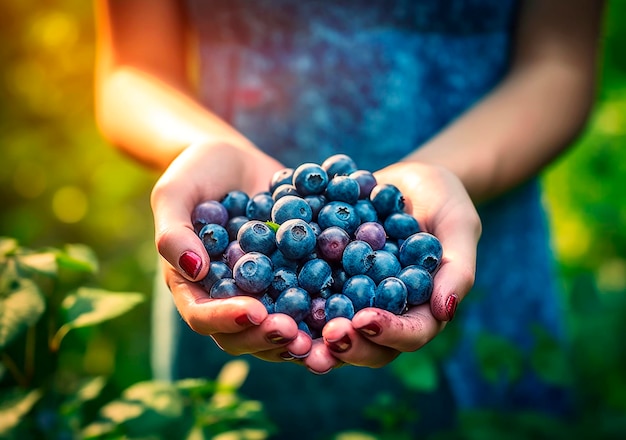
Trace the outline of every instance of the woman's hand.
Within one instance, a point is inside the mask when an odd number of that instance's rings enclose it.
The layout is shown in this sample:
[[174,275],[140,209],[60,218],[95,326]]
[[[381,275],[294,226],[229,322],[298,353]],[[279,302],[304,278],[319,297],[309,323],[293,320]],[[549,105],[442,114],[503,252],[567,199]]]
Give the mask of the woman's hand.
[[476,250],[481,231],[480,219],[472,202],[460,180],[445,168],[414,162],[400,162],[375,173],[378,183],[389,183],[398,187],[406,199],[407,204],[406,211],[412,214],[418,221],[422,230],[434,234],[441,242],[443,249],[443,257],[441,265],[434,277],[434,288],[430,303],[412,307],[404,314],[400,316],[375,308],[367,308],[357,312],[351,321],[343,318],[337,318],[329,322],[323,330],[323,338],[314,342],[310,354],[303,362],[313,372],[324,373],[344,363],[377,368],[388,364],[402,352],[415,351],[433,339],[453,317],[457,306],[473,286],[476,260]]
[[197,204],[206,200],[219,200],[229,191],[237,189],[252,195],[267,190],[272,174],[283,168],[281,164],[258,150],[234,147],[226,144],[196,144],[187,148],[175,159],[157,182],[152,192],[151,201],[155,223],[155,242],[163,261],[165,280],[172,293],[174,302],[184,321],[195,331],[201,334],[211,336],[224,351],[234,355],[249,353],[266,360],[277,361],[304,356],[310,351],[311,339],[298,329],[296,323],[286,315],[269,315],[262,303],[252,297],[240,297],[225,299],[211,299],[206,291],[193,282],[204,278],[209,268],[210,259],[202,243],[195,233],[191,221],[191,212]]

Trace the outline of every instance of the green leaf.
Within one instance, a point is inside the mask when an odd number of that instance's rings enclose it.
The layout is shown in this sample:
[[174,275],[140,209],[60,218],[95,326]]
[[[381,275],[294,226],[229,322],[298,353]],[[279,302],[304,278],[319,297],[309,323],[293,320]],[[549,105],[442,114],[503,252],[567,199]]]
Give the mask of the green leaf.
[[5,257],[10,254],[14,253],[18,248],[18,242],[16,239],[7,237],[0,237],[0,257]]
[[64,252],[59,252],[57,255],[57,263],[62,267],[75,271],[85,272],[93,274],[98,273],[99,265],[97,257],[91,248],[85,245],[79,244],[67,244],[64,248]]
[[36,323],[44,312],[46,306],[44,298],[35,283],[27,279],[17,279],[8,287],[9,291],[4,291],[0,293],[0,349],[3,349],[23,332],[28,328]]
[[0,399],[0,436],[3,438],[10,438],[10,433],[19,423],[22,419],[32,408],[37,402],[41,398],[42,394],[40,390],[36,389],[26,393],[14,391],[9,394],[4,393]]
[[29,253],[16,256],[17,263],[20,268],[50,276],[54,276],[58,273],[57,256],[55,252],[38,252],[36,253]]
[[145,300],[144,294],[133,292],[113,292],[106,290],[94,288],[80,287],[75,294],[68,295],[61,304],[61,308],[65,315],[65,321],[55,336],[52,343],[52,349],[57,350],[63,337],[72,329],[90,326],[101,323],[119,316],[127,312]]
[[430,356],[422,351],[417,351],[410,353],[404,353],[391,364],[394,372],[407,387],[414,390],[426,392],[434,391],[438,385],[438,373],[435,360]]
[[280,226],[280,225],[271,221],[265,221],[266,225],[272,229],[274,233],[277,231]]

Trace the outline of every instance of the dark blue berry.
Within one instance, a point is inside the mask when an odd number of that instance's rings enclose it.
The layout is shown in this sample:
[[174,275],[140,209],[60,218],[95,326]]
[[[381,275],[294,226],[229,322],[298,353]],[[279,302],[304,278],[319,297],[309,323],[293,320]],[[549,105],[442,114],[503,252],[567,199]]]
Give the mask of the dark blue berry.
[[304,322],[306,322],[311,330],[321,331],[327,321],[326,316],[325,310],[326,306],[326,299],[320,297],[316,297],[311,300],[311,307],[310,312],[305,318]]
[[221,257],[221,255],[229,244],[229,238],[228,233],[224,227],[218,224],[209,223],[203,226],[198,235],[202,242],[207,252],[211,258]]
[[270,180],[269,189],[270,193],[273,193],[280,185],[285,184],[292,184],[293,178],[294,168],[285,168],[275,172]]
[[286,195],[275,201],[274,205],[271,212],[271,218],[273,223],[281,224],[290,219],[301,219],[307,222],[312,222],[312,211],[310,206],[303,198],[292,195]]
[[385,218],[390,214],[396,212],[403,212],[405,205],[404,199],[399,189],[395,186],[391,184],[377,184],[372,190],[370,194],[370,199],[378,214],[379,218]]
[[329,263],[322,259],[316,258],[308,261],[303,265],[298,274],[298,282],[300,287],[301,287],[311,294],[316,294],[321,290],[328,287],[332,284],[332,270]]
[[329,181],[325,193],[325,197],[330,201],[338,201],[345,202],[352,205],[356,203],[359,198],[360,188],[357,181],[345,175],[339,175]]
[[373,250],[378,250],[383,248],[386,242],[386,232],[384,226],[377,222],[364,222],[359,226],[355,232],[355,239],[367,242],[371,246]]
[[403,281],[407,289],[407,304],[412,305],[419,305],[429,301],[433,290],[433,277],[428,271],[418,266],[413,265],[411,266],[407,266],[398,273],[397,278]]
[[420,232],[410,236],[402,242],[399,251],[399,260],[403,266],[416,265],[421,266],[432,274],[437,270],[440,265],[443,252],[442,246],[440,242],[434,235],[424,232]]
[[290,259],[298,260],[306,257],[314,251],[316,244],[316,237],[314,231],[308,223],[301,219],[291,219],[283,223],[278,229],[276,233],[276,244],[284,256]]
[[374,307],[382,309],[398,315],[403,313],[407,305],[407,299],[408,291],[406,286],[403,281],[395,277],[390,277],[381,281],[377,286],[374,299]]
[[292,317],[296,322],[300,322],[309,314],[311,306],[311,299],[308,293],[303,289],[298,287],[295,287],[284,290],[278,297],[275,302],[275,313],[283,313]]
[[417,220],[410,214],[403,212],[397,212],[389,215],[384,221],[384,228],[390,238],[395,239],[405,239],[411,235],[420,231],[420,227]]
[[258,252],[250,252],[241,257],[237,262],[233,268],[233,277],[238,287],[247,292],[254,294],[258,294],[264,292],[270,285],[273,279],[273,267],[269,257]]
[[271,212],[274,202],[271,193],[267,192],[261,192],[250,198],[246,208],[246,216],[251,220],[267,221],[271,219]]
[[317,246],[318,254],[327,261],[333,263],[340,262],[345,248],[350,241],[350,235],[344,230],[337,226],[331,226],[321,231],[317,238]]
[[268,288],[268,292],[275,300],[281,292],[289,288],[298,287],[298,278],[296,272],[284,267],[280,267],[275,269],[272,282]]
[[223,262],[229,266],[230,268],[234,267],[235,263],[246,253],[240,246],[238,241],[234,240],[236,241],[231,241],[225,250],[223,254]]
[[363,275],[355,275],[348,279],[343,286],[342,293],[350,299],[354,307],[355,312],[367,307],[372,307],[376,288],[376,284],[369,276]]
[[342,265],[346,273],[351,276],[362,274],[365,274],[373,265],[375,257],[375,252],[367,242],[356,240],[349,243],[344,250],[342,257]]
[[344,317],[342,318],[352,319],[355,313],[354,306],[349,298],[342,294],[338,293],[330,296],[326,299],[325,308],[325,313],[327,321],[331,320],[338,317]]
[[356,171],[358,168],[354,160],[349,156],[345,154],[340,153],[331,156],[324,160],[321,166],[327,173],[330,179],[332,179],[336,176],[344,175],[348,175]]
[[377,181],[374,175],[370,171],[364,170],[357,170],[350,174],[350,177],[357,181],[359,185],[360,189],[360,199],[368,199],[373,188],[377,185]]
[[276,201],[283,197],[287,195],[296,196],[300,197],[294,185],[290,184],[283,184],[279,186],[272,192],[272,198]]
[[229,218],[229,215],[226,209],[220,202],[214,200],[210,200],[197,204],[191,214],[191,219],[194,230],[197,234],[206,224],[217,224],[221,226],[225,226]]
[[229,219],[226,225],[226,229],[228,233],[230,241],[236,240],[239,229],[246,223],[250,220],[245,216],[236,216]]
[[325,170],[317,164],[311,163],[304,163],[296,168],[293,175],[293,184],[296,188],[299,194],[304,196],[318,194],[323,194],[328,183],[329,178]]
[[264,222],[256,220],[251,220],[242,226],[239,230],[237,240],[241,248],[246,252],[259,252],[269,256],[276,248],[275,231]]
[[332,226],[337,226],[345,230],[349,235],[353,234],[361,222],[357,212],[353,206],[344,202],[332,201],[321,209],[318,215],[318,223],[323,230]]
[[222,299],[240,296],[248,295],[248,293],[244,291],[238,286],[233,278],[223,278],[216,281],[213,285],[210,290],[210,297],[216,299]]
[[230,218],[241,216],[245,216],[247,204],[249,200],[249,196],[245,192],[238,190],[234,190],[227,193],[221,201],[222,204],[227,211]]
[[357,212],[362,223],[367,222],[374,222],[378,221],[378,214],[374,206],[369,199],[359,199],[354,205],[354,207]]
[[208,293],[212,287],[219,279],[226,278],[232,278],[232,270],[226,263],[218,261],[212,261],[210,264],[208,273],[203,279],[198,282]]
[[402,268],[400,263],[396,257],[392,253],[382,250],[374,251],[374,261],[372,267],[365,274],[369,276],[378,284],[385,278],[392,276],[396,276]]
[[321,209],[327,202],[327,201],[324,195],[319,194],[317,195],[313,195],[305,196],[304,199],[309,205],[312,211],[312,220],[317,221],[318,214]]

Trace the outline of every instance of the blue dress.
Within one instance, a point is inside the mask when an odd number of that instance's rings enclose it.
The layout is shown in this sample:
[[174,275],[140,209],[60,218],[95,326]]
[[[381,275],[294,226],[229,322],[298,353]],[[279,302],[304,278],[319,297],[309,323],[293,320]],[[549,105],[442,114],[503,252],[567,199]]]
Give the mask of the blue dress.
[[[335,0],[331,1],[261,0],[189,0],[188,6],[190,21],[198,35],[200,60],[200,94],[204,103],[244,133],[261,148],[289,167],[304,162],[319,162],[338,151],[351,155],[361,168],[375,171],[408,155],[489,92],[506,75],[518,4],[512,0]],[[417,393],[404,388],[389,368],[377,369],[345,367],[318,378],[297,365],[265,363],[250,357],[251,373],[241,392],[262,402],[286,438],[317,438],[339,430],[376,428],[365,412],[383,396],[392,396],[397,405],[415,409],[420,418],[406,424],[409,431],[421,434],[452,426],[457,409],[479,408],[556,410],[562,408],[566,394],[562,389],[541,382],[531,367],[513,381],[505,374],[485,378],[476,348],[486,335],[511,344],[527,367],[538,327],[556,339],[562,339],[563,312],[555,286],[549,238],[536,179],[479,208],[484,230],[479,246],[475,289],[460,306],[452,326],[458,337],[454,350],[440,364],[441,381],[436,393]],[[179,318],[171,318],[174,328],[157,324],[160,352],[155,353],[162,372],[174,378],[207,376],[212,378],[229,356],[218,350],[210,339],[192,333]],[[169,301],[169,314],[177,316]],[[165,350],[168,335],[172,346]]]

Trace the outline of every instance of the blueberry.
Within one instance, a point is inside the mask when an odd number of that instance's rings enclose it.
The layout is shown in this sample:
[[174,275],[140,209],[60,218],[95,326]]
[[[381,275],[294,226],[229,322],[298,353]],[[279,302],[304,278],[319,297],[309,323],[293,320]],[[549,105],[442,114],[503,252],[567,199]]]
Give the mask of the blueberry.
[[387,240],[382,250],[392,253],[395,257],[399,259],[399,250],[400,246],[397,241],[393,240]]
[[353,206],[345,202],[331,201],[319,211],[317,222],[323,230],[332,226],[337,226],[345,230],[349,235],[353,234],[361,222],[357,212]]
[[304,200],[310,205],[312,212],[312,220],[316,222],[319,212],[322,207],[326,205],[327,201],[324,195],[319,194],[315,195],[304,196]]
[[373,304],[376,287],[376,283],[368,276],[364,275],[355,275],[348,279],[345,283],[342,290],[342,294],[349,298],[353,305],[355,312],[367,307],[371,307]]
[[223,254],[223,262],[229,266],[230,268],[234,267],[235,263],[246,253],[240,246],[238,241],[234,240],[236,241],[231,241],[225,250]]
[[237,216],[229,219],[226,225],[226,229],[228,233],[230,241],[233,241],[237,239],[237,235],[240,228],[246,223],[250,220],[245,216]]
[[276,233],[276,242],[277,246],[285,257],[295,260],[301,259],[309,255],[315,249],[316,243],[316,237],[314,231],[308,223],[301,219],[291,219],[283,223],[278,229]]
[[265,291],[270,285],[273,279],[273,267],[269,257],[258,252],[250,252],[241,257],[237,262],[233,268],[233,277],[238,287],[247,292],[257,294]]
[[402,268],[400,263],[396,257],[392,253],[380,250],[374,252],[374,259],[373,264],[366,274],[372,278],[377,285],[385,278],[392,276],[396,276]]
[[340,262],[345,248],[350,241],[350,235],[344,230],[337,226],[332,226],[321,231],[317,238],[317,250],[321,257],[328,261],[333,263]]
[[322,230],[318,223],[311,221],[313,222],[309,222],[309,225],[313,231],[315,236],[317,237],[321,234]]
[[285,268],[294,271],[298,269],[299,264],[298,260],[291,259],[286,257],[278,248],[269,256],[275,268]]
[[267,192],[261,192],[251,197],[246,207],[246,216],[251,220],[268,221],[271,217],[271,212],[274,202],[271,193]]
[[321,290],[328,287],[332,284],[332,270],[329,264],[324,259],[316,258],[308,261],[303,265],[298,274],[298,282],[300,287],[301,287],[311,294],[316,294]]
[[373,250],[378,250],[383,248],[386,242],[386,232],[384,226],[377,222],[364,222],[359,226],[355,232],[355,239],[367,242],[371,246]]
[[333,268],[332,276],[333,282],[330,287],[333,291],[337,292],[341,292],[345,283],[349,277],[349,276],[345,271],[341,265]]
[[318,337],[318,332],[311,329],[308,324],[305,321],[301,321],[297,323],[298,325],[298,329],[306,333],[309,337],[314,338]]
[[359,198],[360,188],[357,181],[345,175],[338,175],[328,182],[325,193],[326,198],[330,201],[340,201],[348,203],[352,205],[356,203]]
[[351,276],[361,274],[365,274],[373,265],[375,257],[374,251],[368,243],[360,240],[356,240],[349,243],[344,250],[342,257],[342,265],[346,273]]
[[245,224],[240,228],[237,236],[237,240],[242,248],[245,252],[259,252],[269,256],[276,248],[275,231],[264,222],[256,220],[251,220]]
[[311,300],[311,305],[310,312],[305,318],[304,320],[311,330],[321,331],[327,321],[325,307],[326,309],[326,299],[320,297],[316,297]]
[[206,224],[217,224],[221,226],[225,226],[229,218],[227,210],[220,202],[213,200],[209,200],[196,205],[191,215],[192,224],[196,233],[198,233]]
[[404,268],[398,273],[397,278],[403,281],[407,288],[407,304],[412,305],[419,305],[429,301],[433,290],[433,277],[428,271],[418,266],[412,265]]
[[384,221],[384,228],[390,238],[397,239],[405,239],[411,235],[420,231],[420,227],[417,220],[410,214],[403,212],[397,212],[389,215]]
[[271,212],[271,218],[273,223],[281,224],[290,219],[301,219],[308,223],[312,221],[312,211],[310,206],[303,198],[292,195],[286,195],[275,201],[274,205]]
[[227,193],[221,201],[221,203],[227,211],[230,218],[246,215],[246,210],[247,204],[249,200],[249,196],[245,192],[238,190],[234,190]]
[[404,210],[405,204],[403,196],[398,188],[391,184],[377,184],[372,190],[370,194],[370,200],[375,208],[380,218],[384,218],[394,212],[401,212]]
[[298,278],[296,272],[284,267],[280,267],[275,269],[273,276],[273,280],[268,288],[268,292],[275,300],[280,293],[289,288],[298,287]]
[[272,192],[272,198],[276,201],[283,197],[287,195],[297,196],[299,197],[300,196],[297,191],[294,185],[290,184],[283,184],[279,186]]
[[232,278],[232,270],[226,263],[218,261],[212,261],[210,264],[208,273],[203,279],[198,282],[207,292],[210,292],[211,288],[219,279],[226,278]]
[[229,238],[228,233],[224,227],[217,224],[210,223],[203,226],[198,235],[202,242],[207,252],[211,258],[215,258],[221,255],[229,244]]
[[343,317],[348,319],[352,319],[355,313],[354,306],[349,298],[342,294],[338,293],[330,296],[326,299],[325,308],[325,313],[327,321],[331,320],[338,317]]
[[273,193],[280,185],[285,184],[292,184],[294,169],[292,168],[285,168],[275,172],[270,180],[269,189],[270,193]]
[[368,199],[373,188],[377,185],[377,181],[374,175],[370,171],[364,170],[357,170],[352,173],[349,176],[355,180],[356,180],[360,188],[360,192],[359,199]]
[[210,290],[210,297],[216,299],[220,299],[229,298],[237,296],[241,296],[248,295],[248,293],[244,291],[238,286],[233,278],[223,278],[216,281],[213,285]]
[[259,299],[259,300],[265,307],[268,313],[275,313],[275,300],[269,294],[265,293]]
[[308,293],[303,289],[298,287],[294,287],[285,290],[279,295],[275,302],[275,313],[283,313],[289,315],[297,322],[301,321],[309,314],[311,306],[311,299]]
[[406,286],[403,281],[395,277],[390,277],[381,281],[376,288],[373,306],[385,310],[398,315],[403,313],[407,305],[407,299],[408,291]]
[[330,179],[332,179],[336,176],[344,175],[348,175],[357,170],[358,168],[354,160],[349,156],[345,154],[336,154],[331,156],[324,160],[321,166],[327,173]]
[[443,251],[440,241],[432,234],[424,232],[419,232],[408,237],[401,245],[399,251],[399,260],[403,266],[418,265],[424,268],[432,274],[437,270],[441,263]]
[[358,214],[361,222],[376,222],[378,219],[378,214],[376,210],[370,200],[366,199],[362,199],[357,201],[354,205],[354,207]]
[[317,164],[311,163],[304,163],[296,168],[293,175],[293,184],[296,188],[299,194],[304,196],[316,194],[323,194],[326,188],[329,179],[325,170]]

